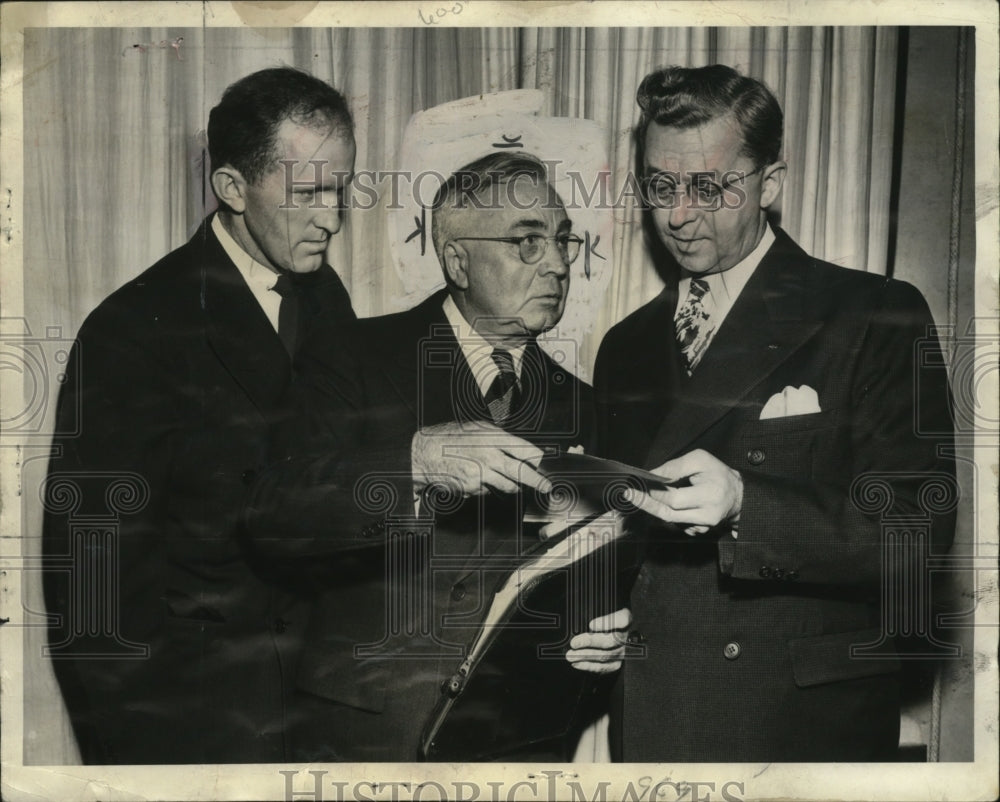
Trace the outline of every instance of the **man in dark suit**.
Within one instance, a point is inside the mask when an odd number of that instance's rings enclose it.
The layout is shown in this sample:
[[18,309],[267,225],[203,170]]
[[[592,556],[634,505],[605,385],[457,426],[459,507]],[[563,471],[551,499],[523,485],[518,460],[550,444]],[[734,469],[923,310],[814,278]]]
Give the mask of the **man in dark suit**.
[[51,571],[45,576],[46,607],[59,617],[50,634],[50,650],[84,761],[92,763],[213,763],[282,761],[291,685],[309,607],[281,578],[253,561],[239,541],[238,528],[246,487],[262,460],[268,424],[275,421],[291,371],[291,352],[319,319],[353,319],[349,296],[324,256],[328,241],[341,228],[339,196],[353,172],[355,148],[350,114],[341,95],[325,83],[297,70],[280,68],[255,73],[231,85],[211,113],[208,128],[212,186],[221,206],[188,242],[111,295],[85,321],[72,352],[57,414],[82,421],[79,435],[58,438],[46,490],[45,552],[49,558],[76,560],[70,573]]
[[[784,182],[781,109],[765,85],[719,65],[700,69],[665,68],[646,77],[638,91],[644,194],[658,238],[679,270],[660,295],[613,328],[602,343],[594,374],[603,455],[655,470],[679,485],[671,490],[634,494],[643,557],[631,600],[636,640],[644,642],[647,658],[626,661],[612,744],[626,762],[892,760],[898,742],[900,662],[890,634],[900,614],[922,613],[879,602],[902,579],[920,579],[919,552],[944,550],[951,541],[955,490],[947,437],[924,435],[950,427],[950,393],[941,371],[920,371],[917,346],[941,364],[929,311],[919,292],[906,283],[813,260],[766,217]],[[913,527],[911,548],[887,536],[884,522],[901,515]]]
[[[551,483],[535,470],[546,446],[568,447],[586,442],[590,432],[590,388],[539,348],[535,336],[554,327],[562,315],[569,284],[569,268],[581,245],[540,161],[523,154],[497,153],[462,168],[443,185],[433,203],[432,234],[448,287],[407,312],[359,321],[352,332],[317,332],[300,354],[294,387],[299,415],[276,436],[276,463],[257,483],[248,514],[248,531],[268,558],[309,558],[321,585],[298,682],[317,712],[300,734],[302,759],[366,761],[416,760],[425,722],[478,628],[496,582],[535,539],[521,525],[527,496],[548,491]],[[577,732],[569,720],[553,740],[531,745],[531,755],[567,759]],[[567,662],[557,659],[524,667],[524,672],[546,672],[554,692],[574,676]],[[484,734],[506,713],[499,698],[497,708],[483,722]],[[506,688],[516,706],[516,675]]]

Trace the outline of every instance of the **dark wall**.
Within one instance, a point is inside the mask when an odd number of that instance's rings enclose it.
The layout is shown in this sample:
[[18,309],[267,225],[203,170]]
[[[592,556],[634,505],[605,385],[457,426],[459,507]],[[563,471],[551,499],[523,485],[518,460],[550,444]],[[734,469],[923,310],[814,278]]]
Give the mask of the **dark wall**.
[[[972,29],[912,27],[905,33],[905,92],[900,114],[902,126],[898,180],[895,255],[891,268],[895,277],[912,282],[924,292],[938,325],[951,325],[958,334],[965,334],[974,315],[975,243],[975,169],[974,38]],[[940,759],[944,761],[973,760],[973,630],[970,625],[941,630],[942,639],[962,645],[962,657],[942,662],[940,678]],[[960,435],[958,476],[963,495],[952,556],[974,555],[977,534],[974,519],[973,490],[977,481],[970,446]],[[943,573],[934,596],[935,608],[974,609],[974,576],[970,573]],[[952,353],[952,374],[959,422],[969,419],[975,399],[967,384],[972,375],[964,370],[969,351],[959,348]],[[931,688],[926,688],[909,711],[929,732],[933,714]],[[956,174],[963,180],[957,207],[952,194]],[[956,126],[964,109],[964,136]],[[989,488],[990,477],[978,477],[979,484]],[[962,76],[960,53],[965,48],[965,70]]]

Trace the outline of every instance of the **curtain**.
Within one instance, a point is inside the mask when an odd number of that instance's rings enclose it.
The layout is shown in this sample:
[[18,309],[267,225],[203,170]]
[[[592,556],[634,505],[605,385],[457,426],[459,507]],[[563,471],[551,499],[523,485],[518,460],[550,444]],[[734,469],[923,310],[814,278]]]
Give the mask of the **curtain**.
[[[87,313],[108,294],[187,239],[214,204],[205,176],[207,116],[227,85],[256,69],[282,64],[304,68],[343,91],[356,117],[357,169],[393,170],[407,121],[414,112],[462,97],[518,88],[537,88],[544,93],[544,114],[595,119],[605,132],[615,198],[634,166],[635,91],[643,75],[660,65],[727,63],[769,84],[785,111],[785,156],[790,168],[776,219],[810,254],[855,268],[886,273],[896,75],[897,30],[880,28],[663,28],[181,29],[29,29],[25,34],[23,143],[25,176],[24,320],[35,335],[57,328],[64,339],[73,337]],[[39,573],[24,572],[23,603],[36,625],[25,627],[25,762],[63,764],[78,760],[49,665],[41,658],[44,634]],[[396,311],[405,292],[392,264],[384,202],[372,213],[350,214],[330,250],[331,263],[342,276],[361,317]],[[601,337],[611,325],[655,295],[662,287],[644,243],[640,212],[631,196],[615,213],[612,275],[607,294],[580,346],[584,375],[589,375]],[[22,526],[26,556],[37,554],[41,515],[37,498],[49,452],[44,443],[25,450],[22,478]],[[51,421],[55,394],[45,400],[45,421]]]

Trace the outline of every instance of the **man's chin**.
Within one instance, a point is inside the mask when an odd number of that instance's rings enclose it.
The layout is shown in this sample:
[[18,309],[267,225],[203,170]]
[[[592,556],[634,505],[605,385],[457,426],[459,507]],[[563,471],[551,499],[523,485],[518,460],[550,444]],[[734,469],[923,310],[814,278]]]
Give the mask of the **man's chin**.
[[561,317],[561,313],[558,315],[549,315],[533,320],[526,321],[527,334],[530,338],[534,338],[549,331],[555,327]]
[[298,260],[287,268],[288,272],[300,274],[305,274],[315,272],[322,267],[324,260],[322,254],[318,257],[311,257]]
[[721,272],[719,264],[717,261],[706,259],[695,259],[679,257],[675,255],[675,260],[685,274],[694,275],[708,275],[714,273]]
[[529,328],[536,334],[553,328],[563,316],[565,308],[565,298],[559,298],[546,296],[536,300],[534,307],[526,316],[525,321]]

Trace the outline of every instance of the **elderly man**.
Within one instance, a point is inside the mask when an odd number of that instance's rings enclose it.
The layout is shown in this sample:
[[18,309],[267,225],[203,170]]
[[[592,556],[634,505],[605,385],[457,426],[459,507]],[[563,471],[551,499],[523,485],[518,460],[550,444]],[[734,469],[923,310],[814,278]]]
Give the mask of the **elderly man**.
[[[291,354],[319,318],[354,319],[350,301],[339,278],[323,258],[328,242],[341,226],[339,196],[353,173],[355,150],[351,116],[342,96],[324,82],[291,68],[255,72],[230,86],[210,115],[208,131],[212,186],[220,205],[189,241],[110,296],[86,319],[72,353],[58,415],[83,421],[79,436],[59,437],[49,473],[45,549],[52,558],[74,553],[78,561],[70,575],[54,571],[45,576],[46,607],[60,619],[49,635],[54,667],[86,763],[183,763],[280,762],[288,758],[283,741],[293,674],[309,604],[247,554],[236,536],[248,480],[262,461],[267,428],[280,414],[279,401],[291,376]],[[94,523],[80,530],[82,518],[112,512],[105,505],[116,506],[121,519],[111,540],[95,539]]]
[[919,436],[949,421],[949,390],[939,373],[921,375],[914,345],[926,341],[932,320],[921,294],[907,283],[831,265],[810,257],[767,218],[784,182],[781,108],[764,85],[720,65],[696,69],[666,68],[646,76],[638,91],[643,187],[656,233],[679,272],[659,296],[613,328],[602,343],[594,373],[602,453],[653,470],[679,486],[633,497],[643,512],[633,523],[643,542],[642,566],[631,595],[635,639],[646,644],[647,659],[626,661],[612,744],[626,762],[892,760],[898,742],[900,663],[882,624],[902,611],[880,605],[880,588],[916,568],[901,549],[886,553],[881,518],[861,488],[872,478],[887,496],[890,513],[928,522],[931,550],[945,549],[953,536],[949,504],[927,504],[926,483],[953,488],[947,438]]
[[[535,470],[546,446],[568,447],[586,442],[590,434],[590,388],[543,352],[534,339],[560,321],[580,241],[539,160],[523,154],[496,153],[463,167],[441,187],[433,204],[432,236],[448,287],[407,312],[361,321],[350,331],[319,332],[302,351],[295,388],[300,416],[276,436],[276,465],[259,480],[248,517],[249,532],[265,556],[308,558],[321,590],[298,683],[314,702],[316,714],[301,733],[303,758],[359,761],[416,759],[425,722],[480,624],[495,583],[533,540],[522,529],[522,492],[547,492],[551,483]],[[566,760],[572,752],[576,722],[566,721],[554,739],[530,745],[530,755]],[[527,677],[546,675],[553,693],[576,676],[566,662],[558,659],[523,667]],[[506,706],[498,696],[496,709],[482,721],[483,734],[503,718]],[[510,675],[508,704],[518,697]]]

